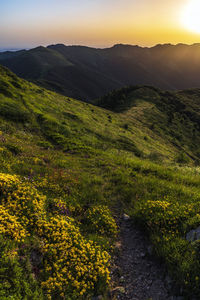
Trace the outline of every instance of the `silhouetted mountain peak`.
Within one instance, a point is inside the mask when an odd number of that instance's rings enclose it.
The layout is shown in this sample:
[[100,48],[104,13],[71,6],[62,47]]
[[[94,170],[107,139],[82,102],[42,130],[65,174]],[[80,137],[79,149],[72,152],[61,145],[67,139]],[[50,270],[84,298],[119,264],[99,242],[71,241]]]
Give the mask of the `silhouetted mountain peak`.
[[116,44],[112,47],[111,48],[118,49],[122,48],[120,49],[129,48],[141,48],[141,47],[137,45],[123,44]]
[[29,51],[31,52],[34,51],[46,52],[47,50],[47,48],[43,46],[39,46],[37,47],[36,47],[32,49],[28,50]]

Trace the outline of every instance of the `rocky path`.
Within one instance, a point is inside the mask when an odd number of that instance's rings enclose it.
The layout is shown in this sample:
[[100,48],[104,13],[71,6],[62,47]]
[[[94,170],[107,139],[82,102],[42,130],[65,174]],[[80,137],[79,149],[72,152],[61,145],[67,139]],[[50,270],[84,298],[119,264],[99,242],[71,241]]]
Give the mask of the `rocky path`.
[[171,297],[167,286],[166,274],[163,268],[151,255],[151,247],[145,239],[143,234],[136,228],[134,226],[129,219],[128,216],[124,216],[120,223],[121,232],[117,247],[119,251],[118,255],[116,255],[115,264],[113,271],[113,279],[115,283],[112,293],[111,299],[130,300],[165,300],[178,299],[175,297]]

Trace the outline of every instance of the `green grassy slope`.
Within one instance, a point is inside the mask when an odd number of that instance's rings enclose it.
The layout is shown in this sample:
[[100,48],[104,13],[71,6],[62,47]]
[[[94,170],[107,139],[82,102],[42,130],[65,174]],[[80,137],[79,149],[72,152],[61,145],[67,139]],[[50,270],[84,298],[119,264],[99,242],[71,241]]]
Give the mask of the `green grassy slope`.
[[32,131],[34,130],[38,137],[42,137],[45,141],[47,140],[53,145],[66,151],[78,151],[79,148],[85,151],[101,150],[120,151],[128,151],[134,155],[147,157],[155,151],[163,155],[164,159],[173,160],[179,150],[170,140],[166,142],[166,136],[160,137],[160,132],[152,129],[146,122],[145,118],[141,121],[138,114],[148,113],[149,107],[151,110],[151,104],[140,104],[124,114],[119,114],[68,98],[49,92],[20,79],[5,69],[1,70],[1,108],[0,112],[1,116],[12,121],[17,122],[17,125]]
[[[186,233],[199,225],[200,197],[200,183],[199,168],[192,165],[198,156],[192,147],[192,140],[189,136],[186,125],[182,134],[187,144],[182,145],[164,129],[167,105],[161,112],[158,94],[162,92],[143,87],[137,90],[136,104],[132,105],[123,112],[114,112],[53,93],[20,79],[8,70],[0,66],[0,163],[1,167],[0,182],[0,230],[1,234],[0,243],[1,250],[0,299],[91,299],[92,295],[105,294],[109,287],[109,255],[113,254],[116,235],[116,226],[113,217],[125,211],[147,231],[154,246],[154,250],[165,262],[177,285],[182,287],[186,296],[190,299],[190,291],[199,296],[199,242],[190,243],[185,238]],[[198,90],[177,93],[177,99],[184,98],[190,111],[198,113]],[[173,165],[176,160],[183,162],[188,160],[188,166]],[[187,157],[182,154],[182,149],[187,149]],[[143,98],[151,95],[152,102]],[[173,120],[174,131],[178,128]],[[179,102],[174,101],[174,106],[179,106]],[[150,125],[154,117],[154,126]]]
[[142,123],[144,127],[150,128],[153,132],[173,145],[181,151],[183,151],[189,155],[193,159],[199,160],[200,150],[199,146],[200,142],[199,129],[200,131],[200,115],[199,111],[200,95],[200,90],[197,89],[174,92],[163,91],[149,86],[138,86],[134,87],[128,87],[110,93],[98,100],[98,105],[116,112],[121,113],[125,116],[136,119]]

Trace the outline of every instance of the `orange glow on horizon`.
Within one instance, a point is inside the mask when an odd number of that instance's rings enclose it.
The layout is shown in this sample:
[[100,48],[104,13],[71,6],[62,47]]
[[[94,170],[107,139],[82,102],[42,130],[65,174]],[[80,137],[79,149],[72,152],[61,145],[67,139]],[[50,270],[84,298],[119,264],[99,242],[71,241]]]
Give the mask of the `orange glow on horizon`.
[[[143,46],[152,46],[156,44],[169,43],[175,44],[180,43],[184,43],[191,44],[200,42],[200,20],[199,23],[199,29],[195,30],[197,20],[192,23],[194,18],[192,17],[191,12],[200,11],[200,5],[196,7],[198,0],[170,0],[166,1],[154,0],[142,0],[138,1],[128,0],[95,0],[91,1],[77,0],[80,5],[76,5],[72,0],[58,2],[54,0],[44,0],[36,1],[31,0],[25,4],[24,10],[20,6],[13,7],[12,11],[8,10],[6,16],[6,9],[1,17],[1,9],[0,11],[0,48],[4,46],[30,47],[53,44],[57,43],[86,45],[97,47],[108,47],[118,43],[135,44]],[[48,10],[44,10],[47,4]]]

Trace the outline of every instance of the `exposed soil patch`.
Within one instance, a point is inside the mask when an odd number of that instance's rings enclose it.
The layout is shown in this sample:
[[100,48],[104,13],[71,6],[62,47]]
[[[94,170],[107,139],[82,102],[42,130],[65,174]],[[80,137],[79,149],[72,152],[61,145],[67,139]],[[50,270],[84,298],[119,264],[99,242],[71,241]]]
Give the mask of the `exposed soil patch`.
[[113,279],[115,283],[115,287],[112,292],[112,299],[129,300],[167,300],[175,298],[170,296],[169,286],[167,289],[167,278],[165,270],[151,254],[151,246],[142,233],[131,223],[129,219],[125,217],[120,222],[120,227],[121,231],[119,240],[117,246],[119,249],[119,255],[116,256],[114,269],[113,270]]

